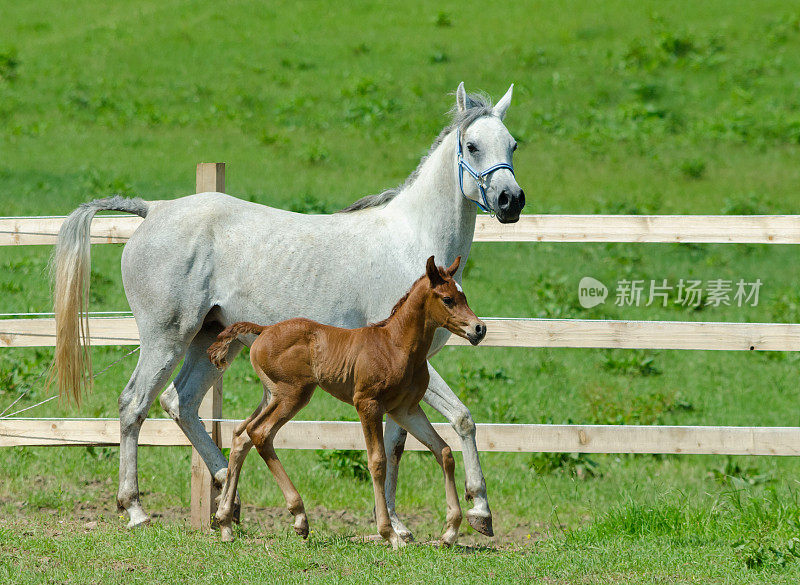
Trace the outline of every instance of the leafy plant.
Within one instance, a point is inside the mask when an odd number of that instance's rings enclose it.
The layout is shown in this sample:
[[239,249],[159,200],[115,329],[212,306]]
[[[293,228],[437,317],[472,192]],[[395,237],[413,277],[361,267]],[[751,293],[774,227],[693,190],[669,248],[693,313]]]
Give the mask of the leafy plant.
[[687,178],[696,180],[702,178],[706,170],[706,162],[700,158],[693,158],[691,159],[687,159],[681,162],[679,167],[682,174]]
[[365,482],[369,480],[370,476],[365,453],[359,450],[318,450],[316,454],[319,466],[330,471],[337,477],[350,477],[360,481]]
[[532,454],[528,463],[530,468],[540,475],[559,473],[583,480],[601,476],[600,467],[598,463],[587,454],[583,453],[554,453],[543,452]]
[[732,483],[734,488],[738,489],[749,486],[761,485],[775,481],[772,473],[761,473],[756,465],[750,465],[743,467],[729,456],[722,466],[709,469],[708,476],[718,482],[723,484]]
[[690,411],[694,409],[693,405],[676,392],[664,392],[658,391],[645,394],[634,393],[629,390],[606,388],[595,386],[586,391],[586,401],[588,412],[587,419],[593,424],[632,424],[651,425],[664,424],[666,415],[678,411]]
[[0,82],[4,81],[9,82],[16,80],[18,76],[18,69],[20,62],[18,58],[18,53],[16,48],[11,48],[0,50]]
[[800,538],[794,536],[784,543],[772,543],[764,534],[739,540],[732,545],[736,554],[742,561],[748,569],[759,569],[769,565],[783,567],[800,558]]
[[662,371],[655,365],[656,354],[639,351],[626,350],[621,352],[610,352],[605,354],[603,360],[602,365],[605,370],[621,375],[636,376],[652,376],[661,375]]
[[513,384],[515,380],[508,376],[503,368],[498,368],[494,370],[490,370],[483,366],[479,368],[474,368],[461,363],[459,366],[459,378],[455,385],[455,389],[457,394],[462,401],[467,402],[480,399],[486,388],[486,382],[500,382],[508,384]]
[[290,205],[290,210],[294,212],[309,214],[325,214],[332,213],[335,209],[327,202],[321,200],[311,194],[306,194],[301,197],[299,201],[295,201]]

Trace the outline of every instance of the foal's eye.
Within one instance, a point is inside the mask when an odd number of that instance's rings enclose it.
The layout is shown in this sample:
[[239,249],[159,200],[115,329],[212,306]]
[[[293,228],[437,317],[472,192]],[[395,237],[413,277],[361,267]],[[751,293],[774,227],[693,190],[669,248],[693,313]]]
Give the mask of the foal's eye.
[[452,307],[454,304],[454,302],[452,298],[450,297],[444,297],[443,300],[444,304],[448,307]]
[[515,142],[512,147],[512,152],[517,150],[518,146],[519,145]]
[[472,142],[468,142],[467,144],[467,148],[470,153],[474,153],[478,151],[478,150],[477,146],[473,143]]

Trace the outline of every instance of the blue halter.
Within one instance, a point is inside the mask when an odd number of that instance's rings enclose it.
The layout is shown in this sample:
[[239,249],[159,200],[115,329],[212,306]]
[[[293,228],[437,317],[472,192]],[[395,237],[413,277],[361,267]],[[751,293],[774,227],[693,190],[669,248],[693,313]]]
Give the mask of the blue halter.
[[462,194],[466,199],[470,200],[464,192],[463,185],[463,173],[465,169],[471,175],[478,185],[481,195],[483,203],[475,201],[476,205],[483,211],[492,215],[494,214],[489,205],[486,195],[486,179],[494,172],[501,169],[508,169],[514,177],[514,170],[511,164],[503,162],[494,165],[479,173],[474,169],[464,160],[461,139],[460,128],[456,128],[458,174],[460,190]]

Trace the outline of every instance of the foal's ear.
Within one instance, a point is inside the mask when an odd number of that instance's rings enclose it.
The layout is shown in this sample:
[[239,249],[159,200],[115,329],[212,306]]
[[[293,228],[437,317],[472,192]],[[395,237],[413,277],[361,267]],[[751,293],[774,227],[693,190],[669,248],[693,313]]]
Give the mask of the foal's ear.
[[427,261],[426,266],[426,273],[432,287],[434,287],[440,284],[444,283],[444,280],[439,272],[439,270],[434,261],[434,257],[432,254]]
[[502,120],[504,117],[508,108],[510,105],[513,93],[514,84],[512,83],[505,95],[501,99],[493,108],[493,114],[497,116]]
[[461,259],[461,256],[458,256],[449,268],[446,269],[446,271],[450,277],[453,277],[459,267]]

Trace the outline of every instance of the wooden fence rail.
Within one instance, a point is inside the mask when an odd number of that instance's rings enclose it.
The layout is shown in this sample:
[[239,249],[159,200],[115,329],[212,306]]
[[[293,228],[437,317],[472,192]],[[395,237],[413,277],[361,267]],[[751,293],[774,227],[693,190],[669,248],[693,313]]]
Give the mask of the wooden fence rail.
[[[800,455],[800,428],[789,427],[660,426],[505,424],[477,424],[477,444],[481,451],[508,452],[654,453],[795,456]],[[0,420],[0,446],[75,446],[119,444],[119,420],[21,419]],[[290,421],[275,439],[275,448],[308,449],[365,449],[363,433],[359,422]],[[143,425],[139,440],[142,445],[165,446],[190,446],[184,434],[171,419],[147,419]],[[454,450],[460,450],[460,441],[450,424],[434,423],[435,428]],[[230,447],[233,429],[238,420],[220,422],[221,446]],[[409,435],[406,450],[427,450]]]
[[[484,451],[525,452],[650,453],[800,456],[800,427],[750,427],[479,424],[478,447]],[[520,347],[617,348],[766,351],[800,351],[800,324],[589,320],[575,319],[487,319],[488,335],[481,346]],[[482,215],[476,219],[475,242],[584,242],[800,244],[800,215],[738,216],[605,215],[525,215],[515,224],[503,224]],[[0,419],[0,446],[119,445],[118,420],[78,419],[17,419]],[[365,449],[359,422],[292,421],[276,439],[276,447],[303,449]],[[0,218],[0,245],[53,245],[64,217]],[[0,347],[42,347],[55,345],[53,319],[0,319]],[[138,330],[132,317],[100,318],[90,318],[91,345],[138,345]],[[192,453],[192,525],[206,528],[214,508],[214,493],[209,474],[196,453]],[[125,243],[142,220],[136,216],[96,216],[91,227],[92,244]],[[222,383],[209,392],[199,411],[209,433],[220,446],[229,447],[234,421],[222,420]],[[189,445],[184,435],[171,419],[147,419],[139,437],[141,445]],[[224,191],[224,165],[201,163],[197,169],[197,191]],[[448,424],[434,425],[453,448],[460,449],[460,441]],[[408,449],[419,450],[423,447],[409,436]],[[450,345],[466,344],[459,338],[451,338]]]
[[[731,243],[800,244],[800,215],[750,215],[746,216],[682,215],[523,215],[516,224],[502,224],[486,216],[477,216],[474,242],[547,242],[578,243],[601,242],[642,243]],[[0,245],[54,245],[63,217],[21,217],[0,219]],[[143,220],[135,216],[97,216],[92,224],[91,235],[93,243],[124,243]]]
[[[487,335],[480,347],[583,348],[716,350],[800,351],[800,324],[710,322],[647,321],[560,319],[486,319]],[[0,319],[0,347],[48,347],[55,345],[55,324],[53,319]],[[90,344],[95,345],[135,345],[139,343],[138,331],[133,317],[90,317]],[[469,345],[466,340],[451,335],[448,345]]]

